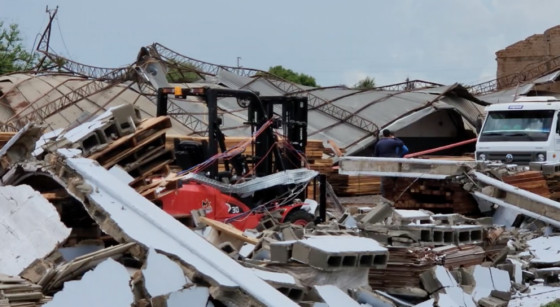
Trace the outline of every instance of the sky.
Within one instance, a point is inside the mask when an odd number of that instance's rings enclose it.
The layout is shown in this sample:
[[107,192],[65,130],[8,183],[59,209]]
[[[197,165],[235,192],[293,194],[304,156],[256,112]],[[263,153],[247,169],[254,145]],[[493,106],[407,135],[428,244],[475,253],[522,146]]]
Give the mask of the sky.
[[353,85],[366,77],[374,78],[376,85],[387,85],[416,79],[448,85],[456,82],[471,85],[495,79],[496,73],[495,53],[514,43],[559,24],[560,0],[367,0],[339,1],[330,0],[280,1],[248,0],[207,0],[197,1],[161,0],[157,1],[105,0],[88,1],[70,0],[0,0],[0,20],[6,24],[18,23],[26,49],[31,50],[48,22],[47,9],[59,8],[52,30],[51,47],[58,54],[84,64],[101,67],[121,67],[133,63],[141,47],[157,42],[185,56],[216,64],[245,67],[266,70],[270,67],[279,65],[314,77],[320,86]]

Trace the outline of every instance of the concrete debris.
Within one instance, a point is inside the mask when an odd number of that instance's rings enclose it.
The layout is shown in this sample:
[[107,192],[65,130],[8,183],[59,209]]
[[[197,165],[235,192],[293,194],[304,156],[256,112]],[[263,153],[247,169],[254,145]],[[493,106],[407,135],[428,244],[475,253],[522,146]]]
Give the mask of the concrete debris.
[[329,306],[360,306],[360,304],[354,300],[341,290],[335,286],[329,285],[324,285],[322,286],[315,286],[314,289],[319,297]]
[[475,284],[472,295],[475,301],[480,303],[481,300],[492,296],[494,301],[497,299],[501,299],[502,301],[506,301],[506,306],[510,295],[511,287],[510,276],[507,271],[500,270],[492,267],[489,268],[478,265],[474,269],[473,276]]
[[149,249],[146,262],[145,267],[142,271],[145,286],[148,293],[151,297],[154,297],[162,295],[166,295],[184,288],[188,284],[192,284],[185,276],[180,266],[168,258],[167,256],[159,254],[153,249]]
[[463,290],[457,282],[451,272],[442,266],[437,266],[433,269],[421,274],[421,279],[425,289],[433,296],[435,301],[438,302],[440,293],[442,294],[446,294],[446,297],[451,299],[457,306],[466,307],[475,307],[476,305],[472,297]]
[[125,267],[119,263],[111,259],[107,259],[96,267],[93,271],[87,273],[78,281],[69,281],[65,283],[64,289],[54,295],[53,300],[46,304],[47,307],[68,306],[129,306],[134,302],[132,291],[129,285],[130,276]]
[[196,307],[208,307],[213,305],[209,304],[209,295],[210,297],[209,288],[205,287],[194,286],[171,293],[166,300],[166,307],[182,307],[186,305]]
[[0,272],[10,275],[18,275],[35,260],[44,258],[59,246],[70,234],[71,230],[62,223],[54,206],[29,186],[25,185],[0,187],[0,226],[2,230],[2,247],[0,251]]
[[9,276],[4,274],[0,274],[0,306],[30,306],[28,307],[40,306],[49,301],[50,301],[51,297],[45,296],[42,292],[41,286],[31,283],[24,279],[14,276]]
[[336,270],[342,268],[363,267],[370,268],[383,268],[387,265],[388,253],[387,249],[381,246],[374,240],[366,238],[349,236],[316,236],[303,240],[299,240],[294,243],[292,251],[292,258],[297,261],[304,263],[316,268],[324,270]]
[[[347,174],[370,168],[374,175],[389,172],[411,178],[421,173],[434,180],[449,179],[486,202],[485,216],[468,216],[447,211],[436,213],[423,209],[396,208],[396,203],[383,197],[372,197],[366,205],[341,207],[309,217],[301,209],[295,223],[283,218],[283,211],[265,212],[251,229],[239,230],[230,219],[214,220],[209,214],[211,200],[203,200],[203,207],[188,214],[173,216],[163,211],[157,197],[182,184],[171,170],[174,153],[166,144],[165,131],[172,124],[168,117],[141,119],[136,108],[129,105],[109,108],[104,114],[70,129],[46,134],[37,142],[41,128],[30,125],[21,130],[0,152],[0,173],[4,186],[0,186],[0,228],[7,229],[1,238],[5,248],[0,251],[0,273],[11,275],[0,275],[0,306],[16,306],[20,303],[30,306],[240,306],[462,306],[522,306],[533,295],[549,301],[559,297],[560,249],[553,216],[542,217],[541,199],[485,178],[478,172],[465,176],[476,165],[459,161],[431,162],[424,159],[387,159],[377,166],[369,159],[342,159],[341,167]],[[212,188],[256,193],[259,187],[268,187],[273,183],[262,178],[239,185],[214,181]],[[197,178],[197,185],[210,180],[201,173],[192,173],[189,178]],[[422,193],[450,197],[442,189]],[[476,178],[493,183],[480,189]],[[242,218],[262,213],[257,210],[243,213]],[[500,177],[512,179],[509,173],[495,171]],[[228,210],[241,210],[228,202]]]

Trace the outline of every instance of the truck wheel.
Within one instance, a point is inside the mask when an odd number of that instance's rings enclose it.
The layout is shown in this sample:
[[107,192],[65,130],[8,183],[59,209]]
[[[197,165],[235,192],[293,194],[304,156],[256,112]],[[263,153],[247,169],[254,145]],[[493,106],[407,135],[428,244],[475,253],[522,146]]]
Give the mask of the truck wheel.
[[285,223],[292,223],[292,224],[304,226],[308,224],[309,222],[313,222],[315,218],[314,217],[313,215],[303,210],[298,209],[289,213],[284,220]]

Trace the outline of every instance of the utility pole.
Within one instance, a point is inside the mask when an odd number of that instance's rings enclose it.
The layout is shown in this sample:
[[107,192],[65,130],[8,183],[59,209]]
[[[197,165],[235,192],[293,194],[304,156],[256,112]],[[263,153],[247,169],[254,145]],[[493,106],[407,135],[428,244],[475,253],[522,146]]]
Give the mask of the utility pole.
[[237,59],[237,67],[240,68],[241,66],[240,65],[240,61],[242,58],[238,56]]

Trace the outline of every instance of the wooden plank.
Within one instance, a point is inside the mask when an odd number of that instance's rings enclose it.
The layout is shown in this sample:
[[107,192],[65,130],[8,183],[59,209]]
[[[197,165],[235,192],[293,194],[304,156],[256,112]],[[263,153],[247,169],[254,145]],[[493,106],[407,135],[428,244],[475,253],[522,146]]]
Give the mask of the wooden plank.
[[199,217],[199,221],[236,239],[252,244],[256,245],[259,241],[258,239],[251,237],[246,236],[242,231],[228,224],[223,223],[219,221],[214,220],[204,217]]

